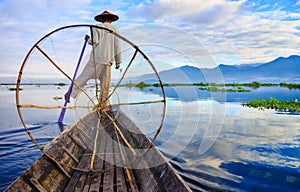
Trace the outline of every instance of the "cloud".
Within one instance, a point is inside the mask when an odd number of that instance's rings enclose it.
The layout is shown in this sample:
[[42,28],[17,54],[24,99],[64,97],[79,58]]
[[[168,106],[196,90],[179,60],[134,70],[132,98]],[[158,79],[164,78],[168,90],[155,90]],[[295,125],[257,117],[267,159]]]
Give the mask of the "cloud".
[[[168,67],[178,67],[182,65],[193,65],[199,67],[209,67],[211,68],[216,66],[207,50],[196,37],[179,28],[174,26],[163,24],[142,24],[140,25],[136,25],[125,27],[120,29],[121,34],[133,42],[138,46],[153,60],[163,61],[166,62],[162,65],[170,64]],[[164,66],[158,66],[159,68]]]
[[[260,63],[269,61],[274,59],[280,56],[288,56],[292,54],[299,54],[299,47],[300,41],[299,36],[292,33],[298,31],[293,28],[295,24],[288,22],[283,23],[279,22],[276,22],[271,25],[266,21],[256,21],[256,24],[252,26],[246,26],[236,25],[240,27],[232,27],[232,29],[227,28],[219,31],[215,32],[212,38],[206,39],[203,40],[203,44],[207,45],[209,49],[213,55],[220,54],[226,55],[230,57],[234,56],[237,64],[242,63]],[[239,24],[241,21],[238,22],[233,24]],[[226,63],[231,61],[222,61]]]
[[56,28],[74,23],[83,23],[77,21],[82,21],[90,16],[91,12],[87,11],[88,4],[91,0],[69,0],[65,1],[41,0],[17,0],[13,1],[5,0],[0,2],[0,13],[1,11],[0,20],[1,24],[0,29],[0,40],[1,44],[0,49],[0,57],[1,73],[17,73],[22,62],[26,54],[34,43],[43,36]]
[[128,14],[131,17],[144,18],[151,19],[157,21],[166,21],[171,20],[171,21],[196,22],[213,23],[217,22],[222,22],[226,18],[239,11],[241,6],[244,1],[231,1],[229,2],[225,0],[213,0],[209,1],[189,0],[184,1],[176,0],[156,0],[150,4],[140,4],[136,6],[129,9]]
[[[87,7],[88,3],[90,3],[90,0],[84,0],[80,1],[76,0],[69,0],[63,1],[53,0],[19,0],[11,1],[5,0],[0,3],[0,10],[2,14],[1,19],[23,23],[26,22],[38,22],[36,21],[45,22],[49,21],[54,22],[60,22],[65,19],[71,20],[75,15],[75,19],[81,16],[78,10],[82,10],[82,8]],[[60,17],[62,16],[66,16],[62,19]]]
[[145,21],[149,20],[158,23],[173,25],[183,30],[197,38],[216,60],[217,63],[237,63],[235,64],[248,63],[267,62],[281,56],[288,56],[294,54],[300,54],[299,45],[299,24],[300,14],[296,11],[290,9],[290,2],[287,9],[283,3],[277,3],[273,5],[267,4],[262,4],[261,2],[237,1],[222,0],[202,1],[194,0],[182,1],[160,0],[156,0],[149,3],[145,3],[134,6],[129,9],[127,17],[138,18]]
[[[0,4],[0,34],[0,57],[1,73],[15,73],[19,67],[30,47],[39,39],[47,33],[59,27],[72,24],[85,23],[94,23],[93,17],[106,9],[119,15],[121,19],[114,24],[122,29],[122,33],[132,41],[140,44],[144,43],[148,44],[163,45],[169,49],[162,49],[155,55],[154,51],[150,50],[153,57],[162,60],[172,60],[171,49],[183,52],[189,52],[189,57],[197,61],[203,60],[201,51],[205,50],[206,54],[215,59],[216,63],[234,64],[267,62],[281,56],[288,56],[294,54],[300,54],[300,25],[299,2],[292,2],[279,1],[273,5],[262,1],[230,0],[212,0],[208,1],[190,0],[183,1],[177,0],[164,0],[142,1],[118,0],[114,1],[106,0],[68,0],[64,1],[52,0],[2,0]],[[165,27],[147,28],[149,23]],[[137,23],[142,25],[136,27]],[[200,49],[194,46],[199,45]]]

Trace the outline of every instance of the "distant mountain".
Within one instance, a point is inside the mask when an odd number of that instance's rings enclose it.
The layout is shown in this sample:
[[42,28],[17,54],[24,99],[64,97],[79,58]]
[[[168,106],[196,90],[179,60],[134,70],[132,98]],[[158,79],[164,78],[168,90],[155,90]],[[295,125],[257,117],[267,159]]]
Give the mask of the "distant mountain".
[[256,66],[251,67],[249,64],[247,67],[238,68],[235,66],[229,68],[225,65],[219,66],[220,69],[226,82],[231,82],[235,81],[240,82],[258,81],[265,82],[272,82],[276,83],[285,82],[300,82],[300,56],[293,55],[286,58],[280,57],[270,62]]
[[[281,82],[296,83],[300,83],[300,56],[294,55],[286,58],[280,57],[270,62],[262,64],[258,64],[236,65],[226,65],[222,64],[215,68],[211,69],[202,69],[190,66],[184,66],[168,70],[162,71],[158,74],[164,83],[188,83],[211,82],[216,82],[218,83],[223,81],[226,82],[251,82],[253,81],[279,83]],[[135,81],[141,82],[142,81],[146,82],[150,82],[156,79],[154,73],[149,75],[145,75],[135,78]]]
[[191,83],[204,81],[205,79],[201,71],[201,69],[191,66],[183,66],[181,67],[172,69],[160,72],[159,75],[163,82],[166,83]]

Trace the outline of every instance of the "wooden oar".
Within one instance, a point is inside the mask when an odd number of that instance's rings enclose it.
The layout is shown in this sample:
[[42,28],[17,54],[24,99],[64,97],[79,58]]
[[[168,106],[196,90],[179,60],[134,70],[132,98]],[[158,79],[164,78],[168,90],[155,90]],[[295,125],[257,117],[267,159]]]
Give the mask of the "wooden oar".
[[87,34],[85,37],[85,40],[81,53],[76,67],[71,84],[68,90],[67,95],[65,99],[64,108],[62,108],[58,121],[58,123],[62,124],[66,110],[67,103],[69,102],[70,97],[73,86],[73,81],[75,80],[76,76],[78,70],[84,53],[87,42],[90,37]]

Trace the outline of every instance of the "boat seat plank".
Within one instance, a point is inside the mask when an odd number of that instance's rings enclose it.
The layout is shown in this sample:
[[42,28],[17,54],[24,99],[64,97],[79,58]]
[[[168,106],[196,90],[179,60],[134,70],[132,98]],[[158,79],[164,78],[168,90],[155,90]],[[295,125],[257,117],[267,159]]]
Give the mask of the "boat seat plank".
[[37,190],[41,192],[47,192],[47,191],[33,176],[31,179],[30,177],[30,182],[34,185]]
[[[80,171],[74,171],[74,172],[66,188],[65,189],[66,192],[70,191],[74,191],[77,187],[77,189],[80,188],[79,186],[85,178],[87,174]],[[78,168],[85,168],[85,167],[88,163],[90,159],[90,151],[89,151],[85,154],[84,154],[78,165]]]
[[[91,174],[90,173],[91,180],[89,188],[89,190],[87,191],[92,192],[99,192],[101,187],[102,173],[100,172],[96,172]],[[102,159],[98,157],[96,157],[95,160],[95,164],[94,168],[98,170],[102,169],[103,167],[103,159]]]
[[[89,173],[83,172],[82,172],[78,181],[75,186],[74,191],[75,192],[82,192],[88,177]],[[91,158],[91,154],[89,153],[85,155],[84,163],[82,164],[85,166],[81,168],[87,169],[89,167],[89,163]]]
[[[116,179],[116,185],[118,186],[117,190],[120,191],[130,191],[134,190],[135,191],[139,191],[138,188],[133,171],[130,169],[126,167],[129,165],[124,165],[124,167],[122,168],[117,168],[116,171],[117,176]],[[117,133],[118,136],[120,140],[120,147],[117,143],[117,136],[115,135],[114,134],[113,138],[115,141],[113,142],[114,144],[115,164],[117,165],[121,163],[121,165],[125,163],[124,162],[123,158],[125,158],[125,162],[127,162],[128,163],[132,159],[127,157],[131,157],[132,153],[132,151],[130,150],[124,150],[124,146],[126,146],[125,142],[122,140],[120,134]],[[130,142],[130,138],[129,138],[126,140]],[[128,188],[129,189],[124,188],[126,185]],[[130,182],[129,180],[129,176],[131,180]],[[122,155],[123,153],[123,157],[122,159]],[[122,134],[124,134],[123,131]],[[131,154],[126,154],[129,153]]]
[[[96,154],[94,162],[94,170],[102,170],[104,165],[104,163],[103,158],[101,158],[105,152],[106,144],[106,138],[103,134],[102,131],[100,131],[97,143],[97,147]],[[90,180],[90,184],[87,191],[87,187],[86,186],[84,191],[96,192],[100,191],[101,186],[102,176],[103,174],[100,172],[94,172],[89,175]]]
[[[114,191],[114,169],[107,171],[104,172],[103,177],[103,192]],[[106,148],[105,155],[104,168],[106,169],[113,168],[114,165],[112,163],[114,156],[113,158],[113,153],[112,142],[111,138],[107,137],[107,140],[105,150]]]
[[115,183],[117,190],[117,192],[125,192],[129,191],[127,189],[126,180],[124,175],[124,171],[123,168],[116,168],[115,173],[116,171],[116,185]]
[[[119,192],[125,192],[129,191],[127,187],[128,184],[127,184],[124,168],[120,167],[116,167],[115,172],[115,183],[116,191]],[[113,145],[114,153],[114,161],[115,165],[116,165],[122,162],[121,157],[120,148],[118,144],[117,143],[116,135],[114,133],[112,137],[113,138],[112,147]]]

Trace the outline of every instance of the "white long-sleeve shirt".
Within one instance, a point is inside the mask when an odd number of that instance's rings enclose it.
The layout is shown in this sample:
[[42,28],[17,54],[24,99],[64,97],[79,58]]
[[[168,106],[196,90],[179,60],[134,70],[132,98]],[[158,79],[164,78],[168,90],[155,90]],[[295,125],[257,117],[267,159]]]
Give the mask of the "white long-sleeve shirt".
[[[97,64],[105,64],[112,65],[115,61],[116,65],[120,65],[122,61],[122,56],[121,49],[120,38],[112,34],[107,30],[95,28],[93,28],[93,36],[89,41],[89,44],[92,44],[92,38],[93,38],[94,45],[95,51],[95,60]],[[97,25],[111,30],[115,32],[115,33],[119,33],[119,30],[115,27],[109,23],[106,22],[104,23]],[[90,62],[93,63],[94,61],[93,51],[90,56]]]
[[[106,98],[108,97],[110,80],[110,71],[111,65],[115,62],[118,67],[122,61],[122,54],[121,49],[120,38],[111,33],[107,30],[103,29],[93,28],[93,37],[89,40],[89,44],[94,43],[94,51],[91,52],[89,60],[83,69],[82,73],[79,76],[75,81],[75,85],[72,90],[71,97],[75,98],[87,82],[88,80],[93,79],[100,79],[102,92],[102,97]],[[119,33],[118,29],[109,23],[103,23],[98,26],[100,26],[109,29],[117,33]],[[95,52],[95,57],[93,56]]]

